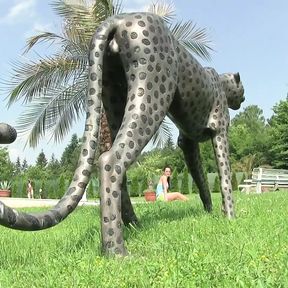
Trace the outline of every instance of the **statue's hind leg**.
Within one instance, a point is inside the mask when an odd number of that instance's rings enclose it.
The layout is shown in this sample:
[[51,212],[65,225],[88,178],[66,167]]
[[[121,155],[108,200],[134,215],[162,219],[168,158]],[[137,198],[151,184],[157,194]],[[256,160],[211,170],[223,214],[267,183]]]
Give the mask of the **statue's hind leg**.
[[181,133],[178,139],[178,144],[183,151],[185,160],[188,168],[194,181],[195,181],[199,191],[200,198],[204,206],[204,209],[209,212],[212,210],[212,204],[211,195],[209,190],[209,186],[203,170],[203,167],[200,154],[199,143],[193,141],[184,136]]
[[[111,137],[111,145],[109,142],[106,148],[101,154],[106,151],[110,149],[120,128],[124,114],[126,102],[127,94],[127,88],[125,74],[120,62],[118,55],[110,55],[107,60],[111,64],[104,66],[103,72],[103,101],[104,109],[106,112],[106,118],[107,122],[105,126],[106,126],[106,132],[110,133]],[[135,213],[128,193],[127,186],[126,175],[124,175],[121,187],[122,194],[121,195],[121,215],[124,225],[128,226],[133,225],[137,226],[139,223],[137,217]]]
[[[102,114],[101,121],[101,136],[100,155],[110,149],[118,131],[120,127],[118,127],[117,123],[121,123],[122,118],[116,116],[119,114],[116,114],[111,104],[107,110],[108,117],[105,116],[107,114]],[[137,217],[135,213],[130,199],[127,188],[127,178],[125,174],[123,180],[121,187],[122,194],[121,197],[121,205],[122,209],[121,210],[122,220],[125,226],[133,225],[134,226],[138,226],[139,222]],[[110,97],[107,94],[103,97],[106,101],[106,106]],[[107,117],[110,121],[110,125],[108,120]],[[124,111],[124,106],[123,109]]]
[[[137,85],[128,82],[129,89],[124,115],[121,126],[110,150],[102,154],[99,159],[101,175],[101,186],[100,190],[101,196],[101,223],[102,241],[103,249],[106,254],[125,254],[126,252],[124,245],[123,234],[121,223],[121,191],[123,180],[125,173],[128,168],[140,153],[156,131],[167,113],[172,100],[172,96],[175,92],[176,86],[174,82],[162,77],[166,83],[158,85],[154,85],[144,79],[138,79]],[[152,73],[151,77],[159,77],[163,76],[164,72]],[[135,71],[135,75],[139,75],[139,71]]]

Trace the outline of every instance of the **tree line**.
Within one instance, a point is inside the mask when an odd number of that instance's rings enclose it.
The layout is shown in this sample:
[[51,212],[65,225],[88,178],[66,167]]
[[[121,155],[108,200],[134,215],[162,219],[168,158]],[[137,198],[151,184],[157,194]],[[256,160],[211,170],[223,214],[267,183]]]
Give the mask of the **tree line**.
[[[288,169],[288,118],[287,114],[288,108],[288,98],[279,102],[273,108],[273,114],[271,118],[266,120],[261,109],[256,105],[247,106],[232,119],[229,131],[230,155],[231,166],[233,172],[243,172],[248,178],[253,168],[258,166]],[[29,165],[25,159],[22,162],[18,156],[15,163],[11,162],[7,148],[0,148],[0,157],[1,165],[0,169],[1,181],[5,180],[9,180],[18,184],[17,190],[23,186],[23,194],[25,190],[24,185],[17,183],[21,180],[24,184],[29,178],[38,183],[38,188],[46,190],[48,194],[47,183],[55,181],[59,182],[50,192],[56,195],[47,195],[53,198],[57,198],[63,194],[71,179],[76,168],[81,146],[81,139],[74,133],[69,143],[65,148],[60,159],[56,159],[53,154],[48,161],[43,150],[38,156],[35,165]],[[131,167],[127,172],[129,186],[137,185],[137,191],[142,191],[147,186],[147,182],[150,177],[155,184],[165,164],[171,166],[176,173],[181,173],[182,179],[188,173],[181,150],[169,137],[166,142],[164,148],[155,148],[149,151],[142,153],[135,163]],[[208,173],[216,173],[217,169],[214,154],[211,143],[209,141],[200,144],[202,159],[205,171]],[[98,173],[96,164],[92,177],[96,180]],[[59,190],[57,195],[52,191]],[[182,188],[176,186],[177,190]],[[192,191],[196,190],[195,186]]]

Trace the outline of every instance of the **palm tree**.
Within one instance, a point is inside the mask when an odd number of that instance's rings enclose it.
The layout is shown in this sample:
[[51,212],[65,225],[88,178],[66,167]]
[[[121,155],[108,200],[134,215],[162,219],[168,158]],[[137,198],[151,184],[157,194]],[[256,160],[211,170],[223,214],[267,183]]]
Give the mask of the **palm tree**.
[[[88,70],[87,55],[90,40],[97,26],[108,17],[114,14],[118,14],[122,9],[119,1],[107,0],[78,0],[70,3],[66,0],[58,0],[53,2],[52,6],[54,10],[63,20],[63,29],[60,35],[50,32],[43,32],[28,39],[25,51],[25,55],[39,43],[45,43],[53,45],[54,51],[51,56],[39,57],[38,61],[32,60],[16,63],[13,68],[13,78],[7,82],[8,93],[8,106],[20,100],[27,104],[27,110],[19,117],[17,130],[22,134],[29,131],[27,144],[35,148],[40,140],[48,131],[57,143],[61,141],[70,130],[72,126],[83,114],[85,110],[85,101],[87,89]],[[162,4],[151,4],[149,11],[161,15],[169,25],[176,38],[193,53],[205,59],[210,59],[209,49],[211,51],[210,42],[207,38],[205,29],[199,29],[190,21],[182,23],[170,24],[174,17],[174,10],[172,5]],[[162,146],[171,135],[171,130],[167,121],[163,122],[152,142]],[[104,113],[101,121],[102,139],[102,152],[107,150],[111,145],[111,138]]]

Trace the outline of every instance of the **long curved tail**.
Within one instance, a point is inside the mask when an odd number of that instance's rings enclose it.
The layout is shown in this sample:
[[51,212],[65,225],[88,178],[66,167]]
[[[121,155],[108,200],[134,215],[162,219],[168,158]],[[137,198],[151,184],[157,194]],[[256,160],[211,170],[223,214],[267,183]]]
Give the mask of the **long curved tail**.
[[7,206],[0,201],[0,224],[9,228],[20,230],[42,230],[56,225],[66,218],[77,206],[83,195],[90,178],[91,171],[94,160],[98,137],[101,107],[102,91],[102,74],[103,58],[104,52],[108,44],[109,36],[116,28],[115,24],[110,20],[105,20],[96,31],[92,39],[90,47],[89,64],[89,81],[87,101],[87,116],[85,124],[85,129],[83,137],[83,142],[77,168],[74,174],[73,179],[68,189],[64,195],[55,206],[48,211],[37,213],[28,213],[20,212]]

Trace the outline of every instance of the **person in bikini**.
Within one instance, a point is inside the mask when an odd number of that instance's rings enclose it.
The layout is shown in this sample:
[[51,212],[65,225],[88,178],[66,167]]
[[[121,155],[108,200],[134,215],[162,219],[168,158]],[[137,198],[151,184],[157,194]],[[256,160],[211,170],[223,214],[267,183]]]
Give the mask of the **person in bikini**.
[[172,171],[170,167],[169,166],[165,166],[167,167],[164,167],[162,176],[160,177],[156,190],[156,194],[157,200],[164,201],[171,201],[178,200],[187,201],[188,199],[186,196],[179,192],[167,192],[169,191],[170,183],[170,179]]

